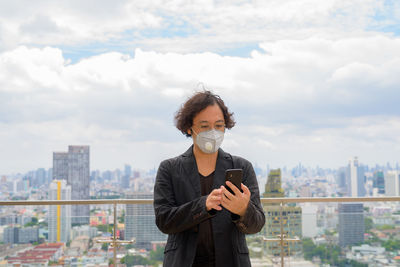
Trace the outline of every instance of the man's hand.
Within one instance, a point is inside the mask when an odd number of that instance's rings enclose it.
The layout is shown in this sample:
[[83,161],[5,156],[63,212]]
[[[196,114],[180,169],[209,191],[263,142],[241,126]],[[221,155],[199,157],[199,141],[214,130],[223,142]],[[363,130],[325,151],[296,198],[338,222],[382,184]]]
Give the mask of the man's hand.
[[218,211],[222,210],[221,204],[222,196],[222,189],[214,189],[208,196],[206,200],[206,207],[207,211],[210,211],[212,209],[218,210]]
[[221,186],[220,190],[222,190],[222,198],[221,202],[222,206],[231,212],[238,215],[243,216],[244,216],[245,213],[250,199],[251,193],[248,188],[248,187],[243,184],[242,182],[241,187],[243,191],[243,193],[234,185],[229,181],[227,181],[226,184],[234,193],[234,195],[229,192],[225,186]]

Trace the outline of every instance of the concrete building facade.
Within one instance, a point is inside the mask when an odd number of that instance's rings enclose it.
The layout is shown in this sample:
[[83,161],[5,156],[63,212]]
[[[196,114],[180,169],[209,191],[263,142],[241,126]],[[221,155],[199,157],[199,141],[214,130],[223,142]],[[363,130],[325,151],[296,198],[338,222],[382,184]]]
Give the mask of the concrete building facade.
[[[48,226],[49,234],[48,238],[49,242],[61,242],[65,243],[70,240],[71,224],[71,205],[53,205],[49,206],[48,221]],[[53,180],[50,185],[49,196],[49,200],[71,200],[71,186],[67,185],[67,181],[63,180]]]

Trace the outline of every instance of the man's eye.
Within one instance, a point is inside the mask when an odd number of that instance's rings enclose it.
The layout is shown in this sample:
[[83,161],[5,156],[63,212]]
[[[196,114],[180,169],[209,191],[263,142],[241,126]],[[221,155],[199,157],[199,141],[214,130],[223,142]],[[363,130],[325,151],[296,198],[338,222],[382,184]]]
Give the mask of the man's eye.
[[205,125],[201,125],[200,128],[202,129],[206,129],[210,127],[206,125]]

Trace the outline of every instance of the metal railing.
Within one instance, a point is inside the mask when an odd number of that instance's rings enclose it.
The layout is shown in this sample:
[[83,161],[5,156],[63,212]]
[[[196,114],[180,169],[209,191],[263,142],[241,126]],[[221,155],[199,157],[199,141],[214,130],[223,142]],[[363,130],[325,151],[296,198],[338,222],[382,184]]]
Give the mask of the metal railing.
[[[135,240],[125,241],[118,240],[116,235],[117,229],[116,227],[117,217],[116,213],[117,209],[117,205],[130,204],[142,205],[145,204],[153,204],[153,199],[99,199],[97,200],[36,200],[24,201],[20,200],[16,201],[0,201],[0,206],[32,206],[55,205],[91,205],[112,204],[114,213],[114,232],[111,240],[100,240],[99,243],[111,243],[114,250],[114,263],[116,263],[117,246],[123,243],[133,243]],[[261,198],[261,204],[264,205],[272,204],[279,205],[280,209],[280,213],[282,216],[282,208],[284,204],[295,203],[325,203],[362,202],[400,202],[400,197],[340,197],[339,198],[327,197],[299,198]],[[284,266],[284,261],[283,242],[297,242],[301,240],[298,238],[286,238],[283,232],[283,228],[282,219],[280,222],[281,234],[276,238],[262,238],[266,242],[280,242],[281,248],[281,266]]]
[[[111,204],[115,205],[126,204],[153,204],[153,199],[98,199],[96,200],[29,200],[25,201],[21,200],[13,201],[0,201],[0,206],[18,206],[25,205],[29,206],[52,205],[84,205]],[[337,198],[329,197],[293,198],[261,198],[261,204],[284,204],[291,203],[330,202],[334,203],[347,202],[395,202],[400,201],[400,196],[394,196],[392,197],[335,197]]]

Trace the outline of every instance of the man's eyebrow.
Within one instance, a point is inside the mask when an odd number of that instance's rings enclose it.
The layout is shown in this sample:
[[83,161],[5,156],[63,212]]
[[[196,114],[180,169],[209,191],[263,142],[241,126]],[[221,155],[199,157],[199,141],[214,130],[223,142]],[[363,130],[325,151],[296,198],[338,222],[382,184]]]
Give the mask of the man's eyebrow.
[[[209,123],[209,121],[205,120],[201,121],[198,123]],[[224,122],[224,121],[222,118],[221,120],[217,120],[216,122]]]

